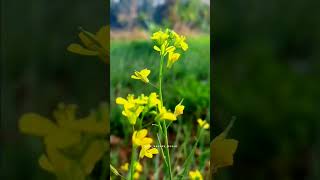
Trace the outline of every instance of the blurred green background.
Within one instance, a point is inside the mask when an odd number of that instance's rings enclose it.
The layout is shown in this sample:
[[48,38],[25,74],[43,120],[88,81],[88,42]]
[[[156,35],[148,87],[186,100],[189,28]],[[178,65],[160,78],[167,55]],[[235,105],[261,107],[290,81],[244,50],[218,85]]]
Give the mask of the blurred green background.
[[54,179],[54,177],[41,169],[38,164],[38,159],[43,150],[41,139],[20,134],[17,125],[19,117],[23,114],[29,112],[35,112],[52,119],[52,112],[59,102],[77,104],[79,108],[79,116],[87,115],[91,109],[96,108],[100,103],[107,100],[108,79],[105,65],[94,57],[84,57],[67,52],[66,47],[73,42],[79,42],[78,35],[78,27],[81,26],[88,31],[95,32],[102,26],[106,24],[107,14],[107,8],[104,1],[87,1],[83,0],[71,1],[51,1],[35,0],[29,1],[3,0],[1,11],[1,126],[1,146],[0,150],[1,160],[1,168],[0,179],[16,180],[25,179]]
[[222,131],[234,115],[237,119],[231,131],[230,137],[239,140],[239,146],[235,156],[235,166],[219,171],[217,179],[262,179],[292,180],[297,179],[313,180],[320,179],[320,110],[320,57],[319,44],[320,40],[319,1],[314,0],[300,1],[266,1],[258,0],[256,1],[216,1],[213,5],[213,21],[212,25],[213,41],[213,55],[214,59],[212,76],[214,113],[215,120],[212,135],[216,135]]

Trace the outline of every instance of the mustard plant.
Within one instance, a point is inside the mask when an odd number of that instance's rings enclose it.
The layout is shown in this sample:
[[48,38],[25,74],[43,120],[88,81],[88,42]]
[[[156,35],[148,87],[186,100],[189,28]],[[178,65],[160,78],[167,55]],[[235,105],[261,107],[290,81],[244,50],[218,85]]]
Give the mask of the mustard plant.
[[[204,120],[198,119],[199,128],[196,141],[191,152],[186,159],[182,168],[182,171],[175,175],[173,174],[172,167],[172,162],[170,158],[170,147],[168,135],[168,129],[171,124],[179,119],[185,108],[183,104],[183,99],[179,102],[178,102],[173,112],[165,106],[165,103],[163,93],[164,86],[163,81],[164,74],[163,73],[164,65],[169,71],[179,59],[185,54],[189,47],[186,41],[186,37],[181,35],[170,29],[166,29],[165,31],[160,30],[152,34],[151,39],[154,44],[153,47],[154,51],[159,55],[159,70],[158,81],[156,85],[150,82],[149,78],[148,78],[152,71],[147,68],[134,71],[131,77],[133,80],[137,80],[147,85],[153,86],[158,91],[150,93],[148,96],[142,94],[137,97],[133,94],[129,94],[126,98],[120,97],[116,98],[116,104],[122,106],[122,115],[127,118],[128,122],[132,127],[132,142],[131,159],[130,163],[126,163],[119,168],[122,169],[128,169],[127,179],[132,180],[138,176],[136,171],[137,165],[141,159],[145,157],[150,158],[160,155],[162,156],[164,164],[164,179],[183,179],[189,171],[193,156],[198,143],[202,136],[203,132],[209,129],[209,124]],[[157,127],[158,132],[151,132],[151,136],[148,136],[148,131],[144,125],[144,117],[147,115],[153,117],[153,125]],[[157,136],[159,150],[152,145],[155,138],[151,138],[152,134]],[[191,170],[189,174],[191,178],[199,177],[198,174],[202,177],[199,171],[196,171],[196,175]]]

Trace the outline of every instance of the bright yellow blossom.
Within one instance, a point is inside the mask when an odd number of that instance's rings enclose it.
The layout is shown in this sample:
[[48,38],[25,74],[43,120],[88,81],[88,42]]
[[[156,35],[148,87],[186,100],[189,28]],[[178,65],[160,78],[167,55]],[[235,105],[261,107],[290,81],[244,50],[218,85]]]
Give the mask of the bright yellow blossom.
[[189,172],[189,176],[191,179],[192,180],[203,180],[203,178],[200,172],[198,171],[200,170],[195,170],[197,171],[191,171]]
[[165,107],[162,107],[159,103],[158,107],[159,111],[158,119],[163,120],[168,120],[173,121],[177,120],[177,119],[174,113],[172,113],[169,111],[167,111]]
[[143,145],[139,155],[140,158],[143,158],[145,156],[149,158],[152,158],[154,154],[158,154],[160,152],[155,148],[151,148],[151,145],[149,144],[145,144],[147,145]]
[[135,107],[135,105],[134,96],[129,94],[127,98],[127,100],[121,97],[118,97],[116,100],[116,104],[118,104],[123,105],[125,109],[129,109]]
[[166,34],[168,33],[161,31],[163,30],[159,30],[158,32],[153,33],[153,36],[152,34],[151,39],[157,41],[158,44],[161,44],[169,38],[169,34]]
[[150,94],[148,100],[149,107],[152,107],[157,105],[160,104],[160,100],[158,99],[158,95],[154,92]]
[[179,60],[180,54],[179,53],[169,52],[167,66],[167,68],[171,68],[174,63]]
[[207,120],[203,120],[199,118],[197,121],[200,127],[205,129],[209,129],[210,125],[205,121]]
[[149,75],[151,71],[147,69],[144,69],[138,72],[139,71],[136,71],[133,73],[135,74],[130,76],[132,77],[130,78],[140,80],[146,83],[150,82],[149,81],[148,76]]
[[183,106],[180,102],[175,108],[174,115],[177,116],[178,116],[183,114],[183,109],[184,111],[185,106]]
[[134,131],[134,132],[132,136],[132,141],[135,146],[141,146],[145,145],[150,144],[153,142],[152,138],[150,138],[146,137],[148,132],[146,129],[143,129],[139,131]]
[[185,36],[181,36],[176,33],[177,32],[173,32],[175,39],[175,41],[174,46],[178,48],[180,48],[184,51],[186,51],[188,48],[188,44],[185,42],[186,38]]
[[144,108],[143,106],[139,106],[135,109],[124,109],[122,112],[123,115],[127,117],[131,125],[135,125],[136,123],[136,121],[139,116],[143,110]]

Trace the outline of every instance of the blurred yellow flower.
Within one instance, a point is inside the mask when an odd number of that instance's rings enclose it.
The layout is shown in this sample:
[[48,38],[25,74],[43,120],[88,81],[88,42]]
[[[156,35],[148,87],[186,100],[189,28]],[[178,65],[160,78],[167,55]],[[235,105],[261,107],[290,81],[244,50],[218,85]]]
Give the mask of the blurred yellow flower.
[[207,120],[203,120],[199,118],[197,121],[200,127],[205,129],[209,129],[210,125],[205,121]]
[[186,38],[186,37],[181,35],[181,36],[177,34],[177,33],[173,31],[174,37],[175,37],[175,41],[174,45],[175,47],[180,48],[184,51],[186,51],[188,48],[188,44],[185,42]]
[[55,122],[34,113],[27,113],[22,116],[19,121],[19,128],[22,133],[43,137],[46,152],[41,155],[39,159],[39,163],[40,167],[47,171],[55,174],[60,180],[67,177],[70,179],[83,179],[91,173],[95,165],[102,157],[107,150],[107,143],[104,138],[108,132],[108,114],[106,105],[102,104],[97,111],[93,111],[86,117],[79,119],[77,119],[75,115],[76,111],[76,105],[65,105],[61,103],[54,112]]
[[149,75],[151,71],[147,69],[144,69],[140,71],[135,71],[133,76],[132,74],[131,77],[133,79],[135,79],[140,80],[144,82],[144,83],[148,83],[149,82],[148,75]]
[[141,129],[143,130],[135,131],[134,132],[132,136],[132,141],[135,146],[141,146],[145,145],[150,144],[154,141],[152,140],[154,139],[146,137],[148,132],[147,129]]
[[71,52],[82,55],[93,56],[98,56],[103,62],[110,63],[106,61],[108,60],[107,56],[109,55],[109,39],[110,41],[109,32],[109,28],[108,26],[104,26],[95,34],[93,34],[82,29],[80,33],[79,32],[79,37],[84,46],[84,48],[82,45],[74,43],[70,44],[67,49]]
[[169,38],[169,34],[166,34],[168,33],[161,31],[163,30],[159,30],[158,32],[153,33],[153,36],[152,34],[151,39],[157,41],[158,44],[161,44]]
[[152,158],[154,154],[158,154],[160,152],[155,148],[151,148],[151,145],[149,144],[145,144],[147,145],[143,145],[139,155],[140,158],[143,158],[145,156],[149,158]]
[[195,170],[197,171],[191,171],[189,172],[189,176],[191,180],[203,180],[203,178],[200,172],[198,171],[200,170]]
[[175,108],[174,115],[177,116],[182,115],[184,110],[185,106],[183,106],[180,102]]
[[143,168],[143,167],[138,161],[135,166],[135,170],[139,172],[142,172]]
[[180,54],[179,53],[169,52],[167,64],[167,68],[171,68],[173,64],[177,61],[178,61],[178,60],[180,56]]
[[135,172],[133,176],[134,179],[139,179],[140,177],[140,173],[139,172]]
[[126,162],[126,163],[120,166],[120,169],[124,171],[128,171],[129,167],[129,163]]

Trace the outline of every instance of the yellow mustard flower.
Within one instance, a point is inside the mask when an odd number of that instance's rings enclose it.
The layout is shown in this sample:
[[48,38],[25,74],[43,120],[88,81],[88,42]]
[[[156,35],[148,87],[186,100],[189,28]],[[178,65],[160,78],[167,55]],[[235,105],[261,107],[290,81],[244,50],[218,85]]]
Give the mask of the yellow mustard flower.
[[142,172],[143,168],[143,167],[138,161],[135,166],[135,170],[139,172]]
[[152,107],[156,106],[161,103],[159,99],[158,100],[158,96],[155,92],[151,92],[153,93],[150,93],[148,100],[148,103],[149,107]]
[[132,141],[135,146],[142,146],[147,144],[151,144],[153,141],[153,139],[151,138],[146,137],[148,132],[147,129],[141,129],[143,130],[135,131],[134,132],[132,136]]
[[116,104],[123,105],[125,109],[129,109],[135,107],[135,103],[134,96],[130,94],[127,96],[127,99],[125,99],[121,97],[116,98]]
[[126,163],[120,166],[120,169],[124,171],[128,171],[129,167],[129,163],[126,162]]
[[207,120],[203,120],[199,118],[197,121],[200,127],[205,129],[209,129],[210,125],[205,121]]
[[175,108],[174,115],[177,116],[182,115],[184,110],[185,106],[183,106],[180,102]]
[[171,68],[174,63],[179,60],[180,54],[179,53],[169,52],[167,64],[167,68]]
[[186,51],[188,48],[188,44],[185,42],[186,38],[186,37],[181,35],[181,36],[179,35],[175,32],[173,32],[175,39],[175,41],[174,46],[178,48],[180,48],[184,51]]
[[170,45],[169,45],[168,41],[165,41],[160,47],[156,46],[152,47],[155,48],[153,49],[159,52],[159,54],[165,56],[167,53],[174,52],[176,48],[174,46]]
[[143,145],[139,155],[140,158],[143,158],[145,156],[149,158],[152,158],[154,154],[158,154],[159,153],[158,149],[154,148],[153,147],[152,149],[150,144],[145,144],[147,145]]
[[133,176],[134,179],[139,179],[140,177],[140,173],[139,172],[135,172]]
[[169,34],[166,34],[168,33],[161,31],[163,30],[159,30],[158,32],[153,33],[153,36],[152,34],[151,39],[157,41],[158,44],[161,44],[169,38]]
[[67,49],[71,52],[82,55],[93,56],[97,56],[104,62],[108,63],[107,60],[108,60],[107,56],[109,55],[109,43],[110,37],[109,32],[109,28],[108,26],[104,26],[95,34],[93,34],[82,29],[80,33],[79,32],[79,37],[82,42],[84,46],[74,43],[70,44]]
[[[42,137],[44,141],[46,152],[41,155],[39,159],[39,163],[40,167],[47,171],[55,174],[58,178],[68,177],[72,179],[85,179],[85,177],[91,173],[95,165],[103,156],[107,149],[107,144],[103,138],[108,134],[108,113],[104,104],[100,106],[98,111],[93,111],[88,117],[77,119],[75,115],[76,109],[76,105],[69,105],[59,104],[58,109],[53,112],[56,122],[55,122],[34,113],[28,113],[23,115],[19,121],[19,128],[21,132]],[[67,154],[73,154],[72,158]],[[87,139],[91,136],[90,140]]]
[[189,172],[189,176],[191,180],[203,180],[203,178],[200,172],[198,171],[200,170],[195,170],[197,171],[191,171]]
[[136,104],[143,105],[148,104],[149,97],[144,95],[145,94],[141,94],[137,99],[135,99]]
[[140,71],[135,71],[133,76],[132,74],[131,77],[133,79],[135,79],[140,80],[144,82],[144,83],[148,83],[149,81],[148,77],[151,71],[146,68],[147,69],[144,69]]
[[166,108],[161,106],[161,104],[159,104],[158,107],[159,113],[157,118],[156,119],[164,120],[168,120],[173,121],[177,120],[177,119],[174,113],[170,113],[172,112],[166,110]]
[[129,122],[131,125],[135,125],[136,123],[136,121],[139,116],[143,110],[145,108],[142,106],[138,106],[137,108],[133,109],[124,109],[122,112],[122,114],[128,118]]

